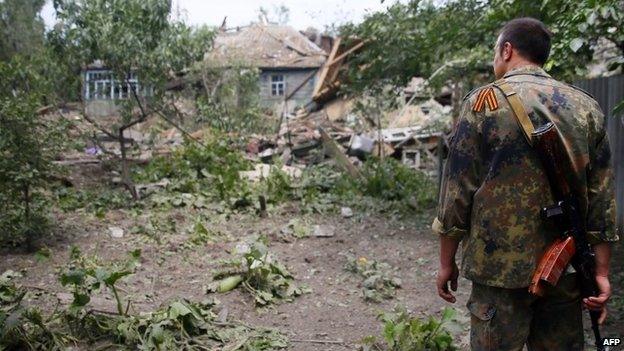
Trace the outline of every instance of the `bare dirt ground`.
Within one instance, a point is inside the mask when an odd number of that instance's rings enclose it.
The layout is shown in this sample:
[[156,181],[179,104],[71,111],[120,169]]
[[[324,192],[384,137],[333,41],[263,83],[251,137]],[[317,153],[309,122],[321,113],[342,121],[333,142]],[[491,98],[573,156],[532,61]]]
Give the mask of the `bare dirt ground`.
[[[437,263],[437,240],[428,229],[433,212],[401,218],[392,215],[356,213],[350,218],[344,218],[339,214],[300,215],[297,204],[289,204],[270,210],[266,218],[250,213],[226,215],[188,209],[158,210],[111,210],[101,219],[83,211],[56,214],[56,221],[61,229],[53,239],[46,242],[51,252],[49,259],[39,260],[32,254],[1,253],[0,272],[9,269],[22,272],[21,284],[55,294],[69,292],[58,282],[58,272],[67,264],[70,247],[75,245],[87,254],[94,254],[106,261],[120,259],[136,248],[141,248],[141,267],[120,285],[125,298],[132,301],[131,312],[150,311],[178,298],[200,301],[210,296],[220,300],[220,310],[227,309],[229,320],[238,320],[247,324],[278,329],[291,339],[289,350],[358,350],[365,335],[380,335],[382,326],[377,317],[379,312],[392,310],[395,305],[403,305],[417,317],[440,316],[440,312],[447,304],[437,297],[434,285]],[[312,291],[293,300],[264,308],[257,308],[251,295],[240,289],[224,294],[205,294],[220,259],[226,259],[238,241],[256,235],[266,235],[270,240],[269,249],[295,276],[297,284],[306,284]],[[347,256],[363,257],[388,263],[397,269],[397,276],[403,281],[394,298],[378,303],[366,302],[362,296],[362,278],[344,270]],[[464,328],[454,337],[461,349],[467,349],[469,316],[465,307],[471,284],[462,278],[457,294],[458,302],[452,306],[458,310],[458,319]],[[333,232],[331,237],[284,237],[281,231],[295,217],[309,226],[321,225]],[[604,331],[605,335],[624,336],[623,301],[620,283],[613,283],[616,293],[612,316]],[[208,230],[224,235],[221,241],[190,245],[188,229],[200,215],[205,217]],[[144,225],[151,220],[165,218],[170,228],[157,236],[133,233],[136,225]],[[106,293],[91,301],[95,308],[114,311],[114,302]],[[111,225],[124,229],[123,238],[113,238],[110,234]],[[615,260],[621,264],[621,255],[615,254]],[[621,276],[622,267],[613,269]]]
[[[67,293],[58,281],[58,270],[68,263],[69,247],[76,245],[86,254],[95,254],[105,260],[121,259],[134,248],[142,248],[141,264],[137,272],[120,285],[132,302],[132,311],[149,311],[176,298],[200,301],[207,297],[206,288],[211,281],[216,262],[227,257],[239,239],[265,233],[271,240],[269,250],[287,266],[296,278],[296,284],[306,284],[312,292],[295,298],[293,302],[285,302],[266,308],[256,308],[252,296],[240,289],[224,294],[213,294],[229,312],[229,318],[242,321],[248,324],[278,329],[290,337],[292,350],[355,350],[366,335],[380,335],[381,325],[377,318],[379,312],[391,310],[398,303],[419,316],[437,315],[446,304],[436,296],[433,283],[437,264],[435,257],[437,249],[435,238],[424,226],[431,215],[419,216],[409,219],[395,219],[379,215],[370,216],[356,213],[352,218],[343,218],[339,215],[314,215],[302,217],[304,222],[333,229],[334,236],[325,238],[309,237],[284,241],[278,233],[295,216],[287,207],[264,218],[251,214],[242,214],[218,221],[212,229],[229,235],[229,241],[190,247],[184,246],[187,236],[184,232],[184,224],[179,224],[180,233],[164,236],[160,244],[141,235],[128,234],[130,227],[146,219],[121,210],[109,212],[105,219],[100,220],[86,214],[72,214],[59,220],[68,224],[68,233],[50,246],[52,253],[48,260],[37,261],[33,255],[4,253],[0,270],[13,269],[26,275],[19,281],[26,286],[57,293]],[[348,255],[383,261],[397,268],[397,275],[404,285],[398,290],[395,298],[379,303],[366,302],[362,296],[362,278],[344,270]],[[470,285],[463,280],[456,307],[462,316],[467,316],[465,305]],[[114,302],[106,295],[91,302],[99,309],[114,311]],[[125,227],[124,238],[110,238],[108,226]],[[176,212],[172,217],[193,217]]]

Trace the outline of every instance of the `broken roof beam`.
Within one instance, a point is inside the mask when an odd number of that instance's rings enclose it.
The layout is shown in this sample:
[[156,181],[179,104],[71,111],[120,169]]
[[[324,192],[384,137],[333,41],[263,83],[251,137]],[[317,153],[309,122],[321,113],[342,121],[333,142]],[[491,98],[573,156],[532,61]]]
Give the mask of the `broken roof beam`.
[[327,59],[326,63],[322,66],[321,71],[319,75],[319,80],[318,80],[313,93],[313,96],[317,96],[323,87],[330,68],[332,65],[326,64],[333,61],[341,44],[342,38],[338,37],[335,41],[330,54]]
[[313,100],[319,104],[327,101],[334,97],[342,84],[340,80],[340,74],[348,56],[353,54],[360,50],[365,45],[366,41],[355,39],[347,44],[344,43],[343,38],[338,37],[334,43],[332,50],[321,70],[317,84],[313,93]]

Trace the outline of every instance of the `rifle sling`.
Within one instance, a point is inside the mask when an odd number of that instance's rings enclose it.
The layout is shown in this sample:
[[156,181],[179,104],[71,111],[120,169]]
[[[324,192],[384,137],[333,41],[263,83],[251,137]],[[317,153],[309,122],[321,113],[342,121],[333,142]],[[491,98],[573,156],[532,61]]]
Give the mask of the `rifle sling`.
[[529,145],[533,146],[532,138],[532,134],[535,129],[533,124],[528,115],[524,106],[522,102],[516,93],[509,84],[504,79],[500,79],[493,84],[502,91],[505,96],[522,131]]

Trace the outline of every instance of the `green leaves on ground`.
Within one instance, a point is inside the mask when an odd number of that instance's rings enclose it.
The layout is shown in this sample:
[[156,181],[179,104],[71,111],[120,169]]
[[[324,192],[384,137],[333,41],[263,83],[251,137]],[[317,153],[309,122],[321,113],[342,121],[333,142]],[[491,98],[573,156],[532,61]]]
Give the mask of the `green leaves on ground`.
[[296,297],[306,292],[307,289],[295,286],[293,275],[269,252],[265,242],[255,241],[249,244],[243,243],[238,245],[236,252],[239,256],[225,265],[225,269],[215,274],[215,279],[221,279],[213,282],[209,288],[209,292],[226,292],[240,285],[253,295],[258,306],[263,306],[281,301],[291,301]]
[[378,342],[377,337],[373,336],[369,336],[363,340],[365,350],[408,351],[450,351],[457,350],[453,343],[453,338],[445,328],[453,322],[455,311],[448,308],[444,309],[440,320],[430,317],[426,320],[418,319],[410,316],[404,308],[397,307],[392,313],[382,313],[379,318],[384,322],[383,333],[383,342]]
[[72,303],[72,307],[78,314],[90,301],[90,297],[93,292],[106,288],[110,289],[115,298],[117,306],[117,313],[120,315],[126,315],[129,307],[129,302],[125,309],[123,302],[118,293],[118,289],[116,284],[120,279],[133,273],[135,268],[139,265],[140,251],[138,249],[131,252],[128,260],[111,264],[105,266],[100,264],[97,257],[92,258],[84,257],[77,248],[72,248],[70,265],[61,273],[60,281],[63,286],[71,286],[74,299]]
[[107,343],[116,350],[205,350],[254,351],[282,349],[288,346],[288,339],[276,330],[251,327],[235,321],[217,321],[217,314],[213,312],[216,302],[197,303],[186,300],[176,300],[152,312],[130,315],[127,309],[116,314],[91,310],[87,306],[91,299],[91,294],[105,285],[113,294],[120,307],[120,298],[115,287],[119,280],[131,274],[141,252],[131,251],[130,259],[122,263],[102,265],[94,259],[83,256],[77,249],[72,249],[70,265],[60,275],[61,285],[73,287],[74,302],[67,309],[59,308],[47,317],[36,307],[27,307],[26,298],[31,293],[12,282],[20,275],[9,270],[0,276],[0,349],[39,350],[63,350],[80,345],[91,349],[95,343]]
[[128,349],[151,350],[174,350],[178,349],[193,350],[219,349],[224,350],[273,350],[287,347],[288,343],[287,338],[278,332],[268,329],[259,329],[236,323],[220,323],[216,321],[217,315],[212,311],[214,304],[209,302],[195,303],[184,300],[177,300],[156,311],[116,320],[115,330],[111,330]]
[[27,290],[17,285],[13,280],[21,275],[11,271],[6,271],[0,277],[0,350],[62,350],[70,343],[75,342],[74,338],[61,330],[63,323],[62,319],[57,315],[52,315],[48,317],[44,317],[39,309],[29,306],[24,302],[29,294]]
[[375,260],[369,260],[364,257],[355,258],[350,256],[344,268],[348,271],[357,274],[364,279],[362,286],[364,299],[375,302],[380,302],[384,299],[389,299],[394,297],[395,293],[395,289],[401,287],[401,280],[394,275],[394,271],[390,265],[386,263],[379,262]]

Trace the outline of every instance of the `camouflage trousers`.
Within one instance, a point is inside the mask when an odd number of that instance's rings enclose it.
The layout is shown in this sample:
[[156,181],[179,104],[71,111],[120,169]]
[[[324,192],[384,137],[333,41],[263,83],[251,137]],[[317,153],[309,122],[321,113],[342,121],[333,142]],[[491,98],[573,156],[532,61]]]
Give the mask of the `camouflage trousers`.
[[494,287],[473,283],[471,294],[467,306],[471,313],[471,351],[522,351],[525,343],[529,351],[539,351],[543,350],[552,351],[568,351],[583,350],[584,341],[583,336],[582,314],[580,294],[576,280],[576,274],[568,274],[561,277],[557,287],[549,287],[544,297],[536,297],[530,294],[527,288],[519,289],[507,289]]

